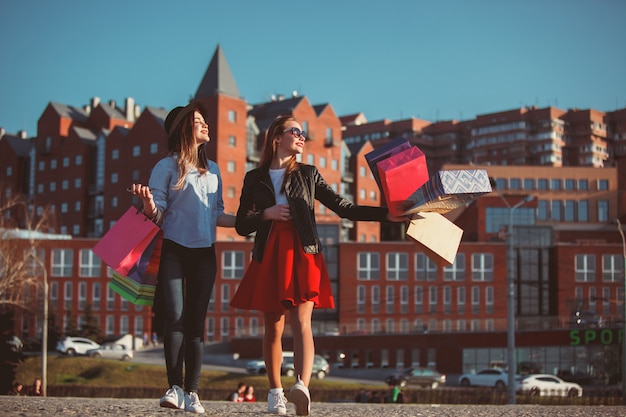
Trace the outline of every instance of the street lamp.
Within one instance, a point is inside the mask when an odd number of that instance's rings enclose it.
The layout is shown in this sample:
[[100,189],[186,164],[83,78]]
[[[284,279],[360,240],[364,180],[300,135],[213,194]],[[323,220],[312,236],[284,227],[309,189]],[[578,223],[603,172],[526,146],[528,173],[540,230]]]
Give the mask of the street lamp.
[[[626,240],[622,228],[620,220],[616,218],[614,221],[617,225],[622,241],[623,253],[623,259],[624,263],[623,267],[624,273],[624,283],[623,306],[624,310],[623,313],[624,317],[622,327],[622,333],[626,332]],[[624,405],[626,405],[626,341],[622,335],[622,399]]]
[[524,204],[533,200],[535,196],[529,195],[513,206],[510,206],[506,199],[498,193],[498,194],[509,210],[509,221],[507,233],[508,258],[507,277],[507,364],[508,380],[507,384],[508,390],[508,404],[516,404],[516,391],[515,380],[516,372],[515,349],[515,258],[513,229],[513,214],[514,210]]

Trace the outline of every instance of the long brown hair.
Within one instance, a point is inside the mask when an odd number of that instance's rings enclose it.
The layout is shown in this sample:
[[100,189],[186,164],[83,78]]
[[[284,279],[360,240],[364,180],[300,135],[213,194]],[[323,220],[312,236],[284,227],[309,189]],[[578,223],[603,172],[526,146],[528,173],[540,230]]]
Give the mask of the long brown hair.
[[179,173],[179,178],[173,188],[176,189],[181,189],[185,181],[187,175],[191,167],[195,167],[202,176],[207,170],[207,157],[204,143],[197,147],[194,132],[194,115],[197,110],[206,120],[207,112],[205,107],[200,101],[193,101],[183,108],[180,108],[179,112],[184,112],[183,117],[177,125],[173,126],[168,138],[168,150],[170,154],[178,154],[177,158]]
[[[269,127],[266,132],[263,150],[259,164],[259,166],[268,169],[272,162],[276,154],[277,143],[276,140],[284,131],[286,122],[291,121],[297,121],[294,117],[286,115],[283,115],[276,117]],[[296,155],[292,155],[286,168],[283,184],[280,191],[284,191],[284,187],[287,179],[291,173],[295,170],[297,163]]]

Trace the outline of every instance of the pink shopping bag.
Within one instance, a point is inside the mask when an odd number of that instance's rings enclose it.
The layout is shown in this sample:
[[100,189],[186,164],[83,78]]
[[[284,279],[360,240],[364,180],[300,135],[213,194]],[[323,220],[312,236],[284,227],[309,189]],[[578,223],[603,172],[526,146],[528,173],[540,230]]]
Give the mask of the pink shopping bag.
[[389,157],[377,163],[378,170],[382,185],[383,192],[389,212],[393,215],[401,215],[406,209],[406,199],[410,196],[425,183],[429,180],[425,154],[414,145]]
[[140,258],[142,254],[157,234],[160,228],[143,214],[140,210],[135,207],[130,207],[98,242],[92,250],[108,266],[121,275],[126,276]]

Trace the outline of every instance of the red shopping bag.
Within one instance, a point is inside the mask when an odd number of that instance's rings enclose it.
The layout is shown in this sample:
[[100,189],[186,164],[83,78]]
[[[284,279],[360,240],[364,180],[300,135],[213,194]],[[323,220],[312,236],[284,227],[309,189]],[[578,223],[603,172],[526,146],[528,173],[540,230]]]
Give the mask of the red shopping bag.
[[389,211],[392,215],[402,215],[406,209],[406,199],[410,196],[425,183],[429,180],[425,154],[414,145],[385,159],[377,163],[379,173],[382,185],[383,192]]
[[155,296],[160,259],[162,242],[162,231],[159,231],[156,236],[150,243],[137,262],[129,272],[126,277],[114,271],[110,284],[110,288],[131,303],[152,306]]
[[373,176],[376,181],[379,188],[384,194],[381,180],[379,176],[379,172],[377,167],[377,163],[397,153],[410,148],[411,146],[408,140],[401,138],[397,138],[383,145],[377,147],[373,150],[365,155],[366,160]]
[[132,205],[97,243],[92,250],[108,266],[125,277],[137,262],[150,243],[155,237],[160,228],[143,214],[143,213]]

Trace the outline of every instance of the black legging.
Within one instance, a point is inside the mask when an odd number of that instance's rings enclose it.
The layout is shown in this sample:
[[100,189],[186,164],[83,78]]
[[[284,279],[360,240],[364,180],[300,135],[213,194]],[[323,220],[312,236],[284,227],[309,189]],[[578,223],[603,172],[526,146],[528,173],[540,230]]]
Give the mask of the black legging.
[[[181,386],[187,391],[197,392],[204,352],[204,327],[207,310],[217,271],[215,251],[214,247],[204,248],[187,248],[169,240],[164,240],[162,249],[158,279],[163,303],[164,339],[164,348],[167,371],[168,384]],[[185,367],[185,376],[183,380],[183,362]]]

